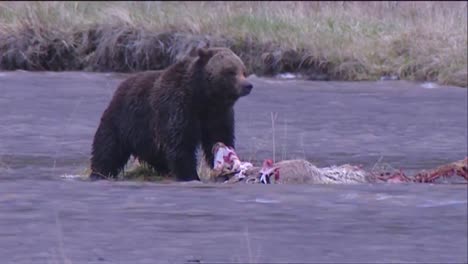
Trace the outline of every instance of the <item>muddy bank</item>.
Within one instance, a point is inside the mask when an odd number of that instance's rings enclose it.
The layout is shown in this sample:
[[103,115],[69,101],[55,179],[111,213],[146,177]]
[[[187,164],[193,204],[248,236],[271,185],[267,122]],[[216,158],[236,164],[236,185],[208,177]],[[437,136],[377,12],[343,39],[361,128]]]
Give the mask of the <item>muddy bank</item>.
[[250,72],[260,76],[272,76],[282,73],[294,73],[302,79],[309,80],[347,80],[351,81],[368,80],[389,80],[408,79],[422,81],[435,81],[463,87],[467,86],[466,71],[456,72],[440,81],[438,71],[432,69],[429,74],[427,66],[418,64],[395,65],[391,68],[376,71],[356,58],[342,58],[338,60],[325,57],[305,48],[285,48],[279,43],[261,41],[253,36],[242,38],[217,37],[169,31],[165,32],[156,32],[119,25],[115,26],[103,25],[91,27],[87,29],[70,32],[62,32],[44,29],[39,30],[25,25],[21,28],[13,32],[0,32],[0,70],[57,71],[131,72],[163,69],[187,55],[193,47],[209,46],[226,47],[230,48],[241,57]]
[[267,2],[125,2],[4,2],[0,3],[0,70],[48,70],[53,71],[74,70],[126,72],[165,68],[184,55],[191,47],[207,43],[211,46],[229,47],[239,54],[252,72],[259,76],[267,76],[282,72],[301,73],[305,79],[320,80],[364,80],[395,79],[425,81],[467,87],[467,4],[462,2]]
[[302,73],[306,79],[321,80],[342,80],[349,79],[345,72],[337,70],[337,66],[326,60],[315,56],[306,50],[283,49],[273,43],[264,43],[253,38],[241,39],[215,37],[173,32],[164,32],[160,33],[119,26],[100,26],[71,33],[57,32],[44,30],[38,33],[32,28],[26,26],[14,34],[0,34],[0,69],[5,70],[54,71],[76,71],[80,70],[104,72],[129,72],[164,69],[186,55],[194,47],[208,46],[229,47],[243,59],[251,73],[270,76],[283,72]]

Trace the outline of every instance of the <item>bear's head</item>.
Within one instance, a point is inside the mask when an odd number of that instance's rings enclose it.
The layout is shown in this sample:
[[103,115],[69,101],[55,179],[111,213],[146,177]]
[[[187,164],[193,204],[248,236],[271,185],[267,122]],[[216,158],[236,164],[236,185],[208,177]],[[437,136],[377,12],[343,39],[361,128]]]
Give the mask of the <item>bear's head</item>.
[[228,48],[201,48],[197,50],[198,64],[202,67],[205,93],[209,97],[225,103],[234,103],[239,98],[248,95],[254,86],[246,80],[246,67],[240,58]]

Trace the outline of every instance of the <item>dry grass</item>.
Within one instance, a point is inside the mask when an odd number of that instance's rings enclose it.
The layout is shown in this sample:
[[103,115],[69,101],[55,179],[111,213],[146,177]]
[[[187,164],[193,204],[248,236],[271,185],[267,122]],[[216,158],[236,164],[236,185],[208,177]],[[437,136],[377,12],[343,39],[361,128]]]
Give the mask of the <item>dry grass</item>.
[[[147,164],[142,162],[138,164],[135,164],[133,158],[130,158],[125,167],[114,180],[133,181],[139,181],[160,182],[175,181],[175,178],[168,175],[164,175],[160,173]],[[88,179],[90,172],[91,174],[91,169],[88,167],[84,169],[79,173],[81,179],[85,180]]]
[[368,80],[377,79],[384,75],[398,75],[401,79],[437,81],[443,83],[467,87],[467,2],[227,2],[45,2],[0,2],[0,69],[117,71],[122,72],[164,68],[185,54],[192,47],[205,43],[218,46],[228,46],[241,56],[251,71],[259,75],[283,72],[301,72],[310,78],[322,77],[341,80]]

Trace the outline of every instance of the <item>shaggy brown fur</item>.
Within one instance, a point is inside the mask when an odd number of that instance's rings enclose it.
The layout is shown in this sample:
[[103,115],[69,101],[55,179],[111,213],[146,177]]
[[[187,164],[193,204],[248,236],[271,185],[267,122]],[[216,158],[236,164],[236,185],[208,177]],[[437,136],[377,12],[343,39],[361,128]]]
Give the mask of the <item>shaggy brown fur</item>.
[[195,154],[197,146],[201,144],[207,164],[213,165],[212,147],[217,142],[222,142],[228,146],[234,147],[234,104],[241,97],[250,94],[252,86],[245,78],[245,66],[238,56],[227,48],[199,48],[196,56],[187,58],[162,71],[153,71],[136,74],[121,83],[104,113],[93,140],[90,179],[100,179],[104,177],[116,177],[132,154],[162,173],[173,173],[180,181],[200,180],[196,170],[196,159]]

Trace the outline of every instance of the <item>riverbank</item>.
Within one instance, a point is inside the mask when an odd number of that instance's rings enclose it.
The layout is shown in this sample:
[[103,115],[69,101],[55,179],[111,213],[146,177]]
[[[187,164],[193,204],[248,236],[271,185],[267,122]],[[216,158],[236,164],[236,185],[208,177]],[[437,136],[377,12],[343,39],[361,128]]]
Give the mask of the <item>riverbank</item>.
[[128,72],[164,68],[185,55],[192,47],[205,45],[230,47],[243,59],[252,74],[267,76],[284,72],[299,73],[307,79],[318,80],[377,80],[382,78],[438,82],[444,84],[467,87],[467,2],[235,2],[2,2],[0,6],[0,70],[69,71]]

